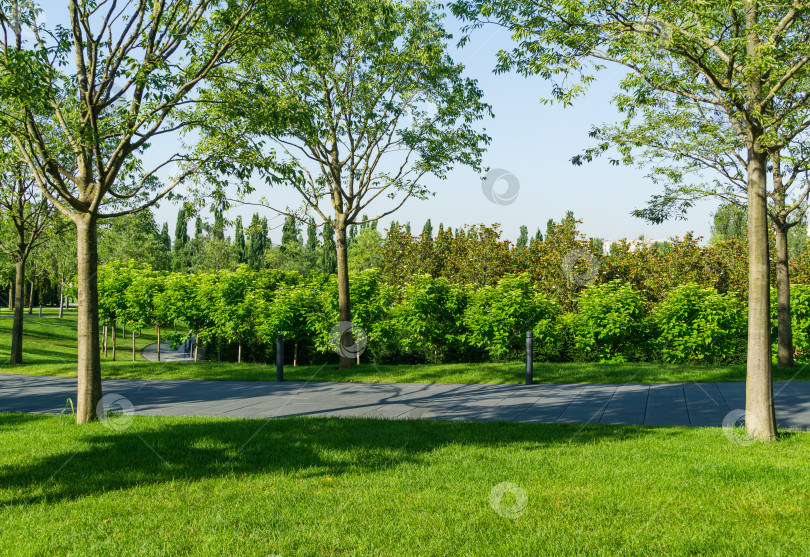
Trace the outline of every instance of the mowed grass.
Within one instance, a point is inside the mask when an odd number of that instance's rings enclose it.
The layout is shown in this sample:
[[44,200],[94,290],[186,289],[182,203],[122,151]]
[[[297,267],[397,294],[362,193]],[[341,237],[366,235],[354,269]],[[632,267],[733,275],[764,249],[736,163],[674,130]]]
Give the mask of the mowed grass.
[[[413,382],[490,383],[520,383],[524,381],[524,362],[422,365],[376,365],[364,363],[350,370],[340,370],[336,363],[316,366],[285,366],[285,379],[299,381]],[[547,363],[534,362],[534,378],[537,383],[620,383],[625,382],[658,383],[662,382],[745,381],[745,366],[681,365],[646,364]],[[132,361],[131,330],[123,340],[118,330],[117,361],[112,361],[111,342],[107,357],[102,356],[102,375],[106,378],[240,380],[276,380],[275,364],[202,362],[197,364],[144,361],[140,356],[140,349],[157,340],[154,328],[143,329],[140,336],[136,336],[136,362]],[[74,308],[61,320],[50,307],[42,318],[37,317],[37,312],[25,318],[24,364],[20,366],[4,365],[0,372],[40,375],[76,376],[76,317]],[[0,312],[0,361],[8,361],[12,321],[6,309]],[[774,369],[774,379],[778,381],[810,380],[810,366],[798,365],[792,369]]]
[[[0,415],[0,555],[500,555],[770,555],[807,555],[810,551],[810,473],[810,434],[788,433],[778,444],[742,446],[730,442],[720,429],[438,422],[430,421],[301,418],[266,420],[137,417],[119,432],[97,423],[76,427],[69,416]],[[499,501],[493,489],[504,482],[514,484]],[[525,492],[525,507],[518,506]]]

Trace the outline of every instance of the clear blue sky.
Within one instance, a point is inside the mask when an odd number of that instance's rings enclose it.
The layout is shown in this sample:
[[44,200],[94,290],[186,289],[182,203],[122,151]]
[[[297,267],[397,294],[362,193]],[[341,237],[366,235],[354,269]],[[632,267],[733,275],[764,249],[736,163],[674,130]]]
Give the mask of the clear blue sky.
[[[643,170],[612,166],[604,159],[578,168],[570,163],[571,158],[589,144],[588,132],[593,125],[615,121],[618,117],[610,102],[622,73],[616,68],[605,69],[587,94],[568,109],[555,105],[542,105],[538,100],[548,92],[548,84],[540,78],[526,78],[516,75],[496,75],[492,73],[498,49],[510,47],[511,42],[507,34],[494,26],[477,31],[468,45],[459,51],[452,45],[453,58],[467,66],[467,75],[478,80],[487,100],[493,107],[495,118],[482,123],[493,140],[484,159],[485,166],[507,170],[519,180],[520,188],[516,201],[509,205],[494,205],[482,193],[480,176],[469,168],[454,169],[443,182],[432,178],[428,183],[436,195],[427,201],[411,200],[393,217],[400,222],[411,221],[414,230],[419,230],[428,217],[437,229],[439,222],[456,227],[466,224],[500,223],[506,237],[514,241],[521,225],[528,225],[531,234],[539,227],[544,231],[548,218],[559,220],[569,208],[582,221],[581,230],[591,236],[612,240],[637,237],[662,238],[694,231],[708,239],[711,219],[716,203],[706,202],[693,209],[688,221],[676,221],[654,226],[629,216],[631,210],[642,206],[657,187],[646,178]],[[277,206],[299,207],[300,201],[293,190],[276,188],[262,191]],[[61,2],[46,2],[47,26],[67,20],[67,11]],[[159,223],[168,222],[173,235],[177,206],[164,202],[155,212]],[[271,221],[273,242],[280,240],[281,219],[260,208]],[[458,39],[459,22],[449,15],[445,25]],[[231,210],[230,217],[240,214],[247,216],[257,210],[254,206]],[[155,142],[154,150],[164,151],[166,144]],[[386,227],[390,218],[380,225]]]

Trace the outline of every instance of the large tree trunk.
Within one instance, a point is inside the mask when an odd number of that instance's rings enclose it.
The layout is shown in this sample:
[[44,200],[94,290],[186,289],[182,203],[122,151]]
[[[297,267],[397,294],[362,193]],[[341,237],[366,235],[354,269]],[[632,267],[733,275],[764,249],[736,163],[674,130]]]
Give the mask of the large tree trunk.
[[756,141],[748,154],[748,230],[749,252],[749,290],[747,371],[746,384],[746,428],[748,435],[762,441],[775,441],[777,436],[773,394],[771,342],[770,337],[770,297],[768,235],[765,157]]
[[13,309],[14,309],[12,331],[11,352],[9,364],[23,364],[22,352],[23,334],[23,326],[24,320],[23,316],[24,302],[25,261],[24,259],[15,262],[15,297]]
[[78,304],[78,363],[77,372],[78,382],[76,423],[80,424],[97,420],[97,406],[102,398],[101,369],[99,346],[98,292],[97,283],[97,224],[95,215],[80,214],[73,217],[77,228]]
[[[342,322],[351,322],[349,277],[348,270],[347,243],[347,232],[344,217],[340,216],[336,220],[335,234],[336,238],[337,271],[339,314],[339,320]],[[342,369],[352,368],[355,364],[355,359],[348,353],[345,354],[341,353],[339,367]],[[349,334],[343,334],[340,339],[341,344],[345,346],[350,346],[353,341],[349,330]]]
[[789,264],[787,236],[787,227],[776,225],[776,273],[777,303],[778,339],[778,366],[786,368],[793,367],[794,363],[793,352],[793,340],[791,318]]

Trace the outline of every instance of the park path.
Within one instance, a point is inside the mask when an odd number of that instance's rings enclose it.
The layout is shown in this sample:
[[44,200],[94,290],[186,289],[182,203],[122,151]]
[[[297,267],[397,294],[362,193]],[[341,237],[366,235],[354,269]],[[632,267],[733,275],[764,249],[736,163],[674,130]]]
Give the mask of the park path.
[[[168,341],[161,341],[160,346],[160,362],[179,362],[194,363],[193,341],[194,336],[192,334],[192,339],[179,345],[174,350]],[[142,358],[148,361],[157,362],[158,358],[157,343],[152,343],[141,349],[140,354]],[[205,360],[205,350],[200,347],[198,357],[199,362]]]
[[[588,423],[720,427],[730,412],[744,408],[745,383],[595,384],[536,384],[532,385],[498,384],[293,382],[103,379],[104,394],[129,400],[136,415],[207,416],[260,418],[299,416],[387,418],[552,423]],[[67,398],[75,399],[76,379],[67,377],[34,376],[0,373],[0,412],[57,413],[65,410]],[[810,430],[810,382],[775,382],[777,421],[782,428]]]

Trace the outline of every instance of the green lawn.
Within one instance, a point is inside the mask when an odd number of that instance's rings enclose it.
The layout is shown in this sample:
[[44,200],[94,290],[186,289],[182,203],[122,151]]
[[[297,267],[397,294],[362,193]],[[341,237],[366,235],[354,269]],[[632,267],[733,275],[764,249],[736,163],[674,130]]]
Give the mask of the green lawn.
[[[351,370],[339,370],[337,365],[285,367],[285,378],[289,380],[387,382],[515,383],[524,381],[524,364],[520,362],[422,365],[392,365],[380,366],[365,364]],[[739,381],[745,380],[745,366],[706,366],[643,364],[538,363],[534,365],[534,381],[548,383],[607,382]],[[173,363],[153,363],[142,360],[138,354],[136,363],[131,360],[131,336],[128,330],[126,339],[121,339],[119,330],[117,361],[111,361],[111,350],[102,361],[103,376],[110,378],[142,378],[230,380],[275,380],[275,366],[249,363],[240,364],[211,362],[195,364]],[[24,366],[4,366],[0,371],[38,375],[75,376],[76,347],[75,330],[76,325],[75,310],[60,319],[49,313],[43,317],[27,316],[25,320]],[[0,312],[0,361],[7,361],[12,323],[6,309]],[[774,369],[775,380],[810,380],[810,366],[798,366],[793,369]],[[145,328],[135,342],[137,350],[156,340],[155,330]]]
[[[309,418],[265,420],[135,417],[126,430],[114,431],[99,423],[75,427],[70,417],[0,414],[0,555],[530,555],[553,554],[651,555],[662,554],[805,555],[810,553],[810,474],[810,434],[789,433],[778,444],[742,446],[731,443],[720,429],[477,423]],[[489,500],[494,487],[508,481],[525,492],[525,508],[515,507],[519,492],[509,491],[494,508]]]

